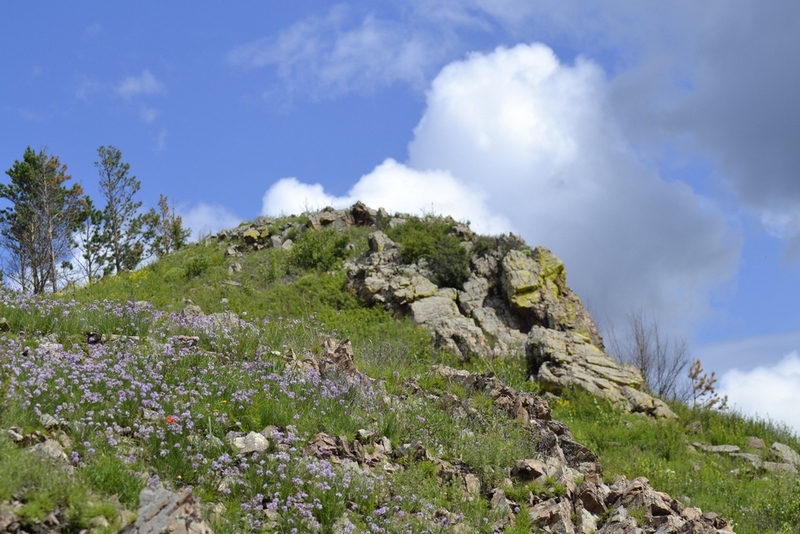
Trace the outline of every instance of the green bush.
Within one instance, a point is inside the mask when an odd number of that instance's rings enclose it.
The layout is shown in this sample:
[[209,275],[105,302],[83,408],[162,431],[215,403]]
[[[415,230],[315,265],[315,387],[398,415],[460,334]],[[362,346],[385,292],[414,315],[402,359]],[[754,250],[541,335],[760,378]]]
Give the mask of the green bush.
[[463,289],[463,285],[470,277],[470,252],[462,246],[460,241],[456,238],[448,235],[440,239],[434,251],[428,258],[429,266],[434,275],[435,282],[440,286]]
[[434,275],[435,282],[440,286],[451,287],[462,289],[470,274],[470,253],[461,245],[461,241],[449,233],[453,228],[453,223],[440,219],[419,219],[415,218],[389,231],[389,236],[400,244],[400,253],[404,262],[410,264],[425,258]]
[[329,271],[346,256],[346,248],[349,238],[332,228],[318,231],[310,230],[303,233],[294,244],[289,256],[289,265],[305,270],[312,270]]
[[494,236],[478,236],[475,240],[472,250],[473,254],[477,257],[481,257],[491,251],[499,250],[502,256],[506,255],[512,250],[522,250],[528,257],[532,251],[521,238],[513,234]]
[[434,253],[440,240],[447,237],[453,225],[441,219],[425,220],[413,218],[407,222],[388,231],[389,237],[400,244],[401,257],[405,263],[411,264],[422,258],[428,258]]
[[183,268],[185,277],[189,279],[199,276],[209,268],[209,260],[204,256],[196,256],[188,259]]

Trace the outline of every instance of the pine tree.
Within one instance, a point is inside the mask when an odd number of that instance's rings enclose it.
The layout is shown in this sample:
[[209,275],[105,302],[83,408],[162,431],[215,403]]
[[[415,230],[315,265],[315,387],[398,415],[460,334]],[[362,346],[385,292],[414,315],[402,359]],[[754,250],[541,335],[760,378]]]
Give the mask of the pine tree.
[[176,214],[174,208],[169,205],[168,199],[165,195],[161,194],[158,204],[159,208],[158,213],[152,208],[148,214],[148,224],[151,226],[154,236],[152,247],[152,251],[159,259],[185,246],[191,233],[191,229],[185,228],[182,222],[182,218]]
[[43,148],[38,153],[27,147],[22,161],[18,161],[5,173],[12,179],[9,184],[0,184],[0,196],[12,205],[0,211],[0,233],[6,253],[6,274],[24,290],[42,294],[50,285],[51,292],[57,291],[60,278],[59,262],[69,257],[72,234],[80,218],[80,206],[83,199],[83,191],[78,183],[67,189],[65,183],[72,178],[57,156],[49,156]]
[[[86,197],[81,207],[80,221],[76,228],[72,241],[73,251],[73,261],[77,266],[80,273],[79,280],[85,281],[90,285],[100,278],[109,260],[103,241],[102,231],[103,217],[103,212],[96,208],[92,200]],[[70,262],[68,268],[73,269],[74,265]]]
[[145,231],[145,215],[140,213],[141,201],[135,201],[134,198],[142,183],[129,173],[130,165],[121,161],[121,151],[112,146],[101,146],[97,151],[101,160],[95,163],[100,175],[100,189],[106,203],[103,213],[103,223],[102,242],[108,250],[109,260],[106,273],[118,273],[124,270],[132,270],[140,263],[148,246],[149,235]]

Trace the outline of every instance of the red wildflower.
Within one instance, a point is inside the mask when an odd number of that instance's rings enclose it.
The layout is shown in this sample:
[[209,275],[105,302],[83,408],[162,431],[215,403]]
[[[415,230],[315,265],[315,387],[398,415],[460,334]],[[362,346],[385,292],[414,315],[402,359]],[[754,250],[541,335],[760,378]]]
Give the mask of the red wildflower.
[[179,421],[178,417],[171,415],[166,417],[166,422],[169,424],[175,424],[179,422]]

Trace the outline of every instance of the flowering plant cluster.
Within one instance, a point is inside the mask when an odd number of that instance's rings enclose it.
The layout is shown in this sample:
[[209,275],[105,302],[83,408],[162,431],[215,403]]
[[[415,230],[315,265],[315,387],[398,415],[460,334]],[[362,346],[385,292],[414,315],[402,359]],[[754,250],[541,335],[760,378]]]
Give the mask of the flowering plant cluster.
[[[191,318],[161,312],[144,303],[99,302],[87,306],[2,292],[0,304],[13,326],[0,340],[0,368],[3,420],[23,420],[34,426],[45,417],[52,417],[71,443],[68,456],[80,475],[99,480],[100,466],[112,466],[132,489],[125,494],[112,486],[99,489],[119,493],[127,505],[135,507],[138,491],[146,482],[190,487],[206,502],[223,503],[225,511],[220,528],[235,531],[329,531],[335,527],[340,532],[420,532],[453,519],[448,515],[437,517],[437,507],[413,494],[421,472],[410,470],[406,482],[391,474],[398,466],[372,466],[309,454],[307,447],[315,434],[354,436],[359,428],[377,431],[396,426],[397,410],[384,404],[382,386],[342,375],[323,376],[315,369],[287,365],[284,357],[285,343],[274,348],[263,341],[283,341],[276,332],[300,327],[297,322],[226,320],[205,317]],[[243,453],[231,446],[232,437],[258,432],[266,438],[267,447]],[[88,343],[80,332],[100,330],[97,325],[122,334],[105,337],[105,343]],[[426,417],[408,414],[409,426],[425,436]]]

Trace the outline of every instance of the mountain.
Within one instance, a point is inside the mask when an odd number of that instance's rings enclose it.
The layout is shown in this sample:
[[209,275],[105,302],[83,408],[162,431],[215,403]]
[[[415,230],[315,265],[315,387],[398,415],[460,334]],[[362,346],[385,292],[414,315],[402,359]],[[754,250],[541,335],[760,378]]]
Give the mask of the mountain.
[[795,532],[800,518],[799,441],[785,427],[708,408],[667,402],[649,394],[640,372],[607,356],[599,329],[567,283],[566,266],[545,247],[530,247],[516,236],[478,236],[467,225],[446,217],[391,214],[359,204],[345,210],[330,209],[282,218],[260,218],[213,236],[139,270],[42,298],[5,291],[0,299],[0,399],[0,532],[425,532]]

